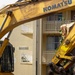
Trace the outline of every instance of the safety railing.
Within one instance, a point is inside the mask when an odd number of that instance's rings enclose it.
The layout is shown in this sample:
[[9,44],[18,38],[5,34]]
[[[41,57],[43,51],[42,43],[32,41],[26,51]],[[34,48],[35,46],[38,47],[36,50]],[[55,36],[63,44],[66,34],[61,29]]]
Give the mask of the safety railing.
[[42,59],[42,63],[44,64],[48,64],[52,61],[51,60],[53,57],[56,51],[43,51]]
[[59,31],[60,30],[60,26],[64,24],[67,24],[75,21],[71,20],[61,21],[54,20],[56,21],[43,21],[43,31]]

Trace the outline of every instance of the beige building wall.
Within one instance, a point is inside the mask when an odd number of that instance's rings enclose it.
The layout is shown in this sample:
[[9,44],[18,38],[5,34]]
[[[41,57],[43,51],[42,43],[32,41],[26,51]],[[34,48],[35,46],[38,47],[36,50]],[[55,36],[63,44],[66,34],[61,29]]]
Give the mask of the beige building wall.
[[[10,38],[10,42],[12,43],[15,48],[15,53],[14,54],[15,56],[14,61],[15,59],[14,64],[15,62],[14,66],[15,64],[14,69],[14,75],[33,75],[33,33],[32,32],[28,32],[30,31],[25,29],[27,29],[27,27],[25,28],[23,27],[28,26],[28,28],[32,29],[33,32],[33,22],[30,23],[24,24],[23,25],[18,27],[14,29],[12,33]],[[22,55],[25,55],[26,53],[27,57],[32,58],[32,62],[22,62],[21,59]],[[23,33],[26,32],[25,34]]]

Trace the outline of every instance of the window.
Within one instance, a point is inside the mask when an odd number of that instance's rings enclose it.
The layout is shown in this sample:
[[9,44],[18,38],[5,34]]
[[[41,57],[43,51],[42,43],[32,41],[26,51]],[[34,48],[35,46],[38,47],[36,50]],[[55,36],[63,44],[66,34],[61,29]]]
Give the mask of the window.
[[46,46],[47,44],[46,49],[49,50],[54,50],[58,48],[59,44],[60,37],[58,36],[47,36],[47,42]]
[[75,11],[71,11],[71,20],[73,20],[74,22],[75,18]]
[[58,14],[53,14],[47,17],[47,21],[54,21],[54,20],[58,21],[62,21],[62,13],[56,13]]
[[58,16],[58,21],[62,21],[62,13],[59,13]]

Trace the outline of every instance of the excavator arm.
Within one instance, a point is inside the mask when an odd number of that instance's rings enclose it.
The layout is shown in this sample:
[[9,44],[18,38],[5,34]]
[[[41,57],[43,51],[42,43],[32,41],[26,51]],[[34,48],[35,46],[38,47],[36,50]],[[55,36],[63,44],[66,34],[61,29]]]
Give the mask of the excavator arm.
[[[34,1],[36,2],[31,1],[23,2],[17,2],[14,4],[7,5],[7,6],[0,10],[0,15],[4,15],[3,16],[4,19],[6,15],[9,15],[10,19],[8,20],[10,20],[7,25],[3,25],[6,27],[0,32],[0,38],[1,38],[8,32],[12,30],[16,27],[24,23],[26,23],[30,21],[36,20],[43,17],[47,16],[51,13],[58,12],[59,11],[63,11],[63,9],[67,9],[68,11],[67,7],[68,8],[67,6],[72,7],[71,3],[73,3],[68,1],[70,0],[67,1],[67,5],[62,2],[63,1],[58,0],[58,3],[59,3],[62,8],[61,8],[57,6],[59,4],[55,5],[52,5],[53,0],[44,0],[45,1],[41,0],[43,1],[36,1],[38,2]],[[2,22],[1,20],[1,26],[2,24],[3,20]],[[57,4],[57,1],[54,0],[56,2]],[[2,16],[1,17],[2,19]]]
[[[53,58],[52,57],[52,62],[47,66],[49,66],[51,71],[48,73],[52,73],[52,70],[54,74],[55,73],[63,75],[70,74],[71,75],[70,71],[69,71],[71,67],[73,67],[74,62],[75,64],[75,24],[73,21],[72,25],[73,23],[73,26],[71,30],[67,36],[57,50],[57,51]],[[73,69],[71,69],[71,72],[73,72]]]

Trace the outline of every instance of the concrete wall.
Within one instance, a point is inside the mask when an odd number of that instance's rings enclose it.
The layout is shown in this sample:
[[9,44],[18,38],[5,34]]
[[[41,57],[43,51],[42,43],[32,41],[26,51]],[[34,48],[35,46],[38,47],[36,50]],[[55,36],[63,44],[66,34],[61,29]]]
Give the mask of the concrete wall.
[[[15,48],[15,55],[14,53],[15,56],[14,61],[15,59],[14,63],[15,62],[14,66],[15,64],[14,68],[15,66],[14,75],[33,75],[33,62],[28,63],[30,62],[26,63],[22,63],[21,60],[21,56],[22,54],[26,54],[32,57],[32,62],[33,60],[33,35],[31,34],[30,36],[32,37],[27,37],[29,36],[23,35],[21,34],[21,30],[22,26],[18,26],[20,27],[15,28],[12,33],[10,39],[11,44],[12,43]],[[26,49],[22,49],[22,47],[26,47]],[[29,22],[29,24],[30,24],[30,23]]]

